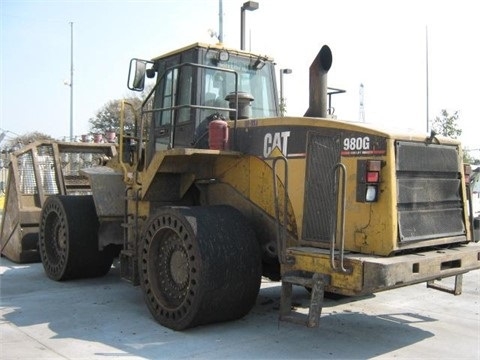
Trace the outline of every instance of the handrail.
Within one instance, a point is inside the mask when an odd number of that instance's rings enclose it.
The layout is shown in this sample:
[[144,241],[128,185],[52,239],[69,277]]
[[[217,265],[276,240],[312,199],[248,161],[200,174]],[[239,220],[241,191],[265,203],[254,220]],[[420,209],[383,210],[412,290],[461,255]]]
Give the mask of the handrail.
[[[140,159],[141,143],[137,137],[133,136],[126,136],[124,132],[125,122],[125,104],[131,107],[134,116],[135,126],[136,127],[138,121],[133,104],[130,103],[122,99],[121,104],[120,114],[119,135],[119,163],[122,168],[124,175],[124,181],[127,183],[129,179],[127,175],[128,171],[123,158],[124,154],[124,139],[132,139],[137,141],[137,162]],[[143,120],[141,126],[141,131],[143,131]],[[132,179],[135,181],[137,179]]]
[[[345,225],[346,187],[346,169],[345,165],[341,163],[337,163],[333,168],[334,176],[337,180],[335,185],[338,190],[340,183],[342,185],[340,198],[339,200],[337,191],[335,191],[336,195],[336,204],[341,203],[340,220],[341,225],[340,232],[340,263],[338,267],[335,263],[335,247],[337,240],[337,229],[338,223],[337,218],[338,214],[338,210],[335,211],[334,224],[331,238],[330,247],[330,264],[333,270],[339,272],[348,274],[349,270],[345,269],[344,265]],[[340,175],[337,179],[337,174],[338,172]]]
[[129,223],[128,218],[129,214],[128,213],[128,200],[129,192],[134,189],[130,186],[125,187],[124,200],[124,213],[123,234],[123,250],[127,250],[129,249],[128,236],[128,230],[127,228]]
[[[278,256],[280,264],[286,263],[286,247],[287,209],[288,187],[288,163],[287,159],[283,156],[278,156],[273,159],[273,179],[275,211],[276,222],[277,240],[277,248]],[[284,184],[284,188],[285,190],[283,208],[283,227],[281,227],[280,219],[278,198],[277,194],[278,188],[277,184],[276,167],[277,163],[280,159],[285,163]]]

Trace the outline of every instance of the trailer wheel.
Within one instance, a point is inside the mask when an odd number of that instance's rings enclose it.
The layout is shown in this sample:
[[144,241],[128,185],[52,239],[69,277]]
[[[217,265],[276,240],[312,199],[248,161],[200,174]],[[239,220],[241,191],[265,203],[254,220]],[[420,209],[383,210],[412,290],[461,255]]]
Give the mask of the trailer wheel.
[[42,209],[39,228],[39,247],[41,259],[45,272],[51,279],[59,281],[70,279],[103,276],[110,270],[115,252],[109,246],[102,251],[98,251],[97,234],[99,225],[92,196],[49,196]]
[[154,318],[162,325],[175,330],[180,330],[204,324],[238,319],[246,315],[254,305],[259,291],[261,278],[261,265],[260,250],[253,231],[242,214],[232,207],[224,206],[213,206],[209,207],[190,207],[164,208],[147,222],[143,234],[139,257],[140,280],[147,305]]

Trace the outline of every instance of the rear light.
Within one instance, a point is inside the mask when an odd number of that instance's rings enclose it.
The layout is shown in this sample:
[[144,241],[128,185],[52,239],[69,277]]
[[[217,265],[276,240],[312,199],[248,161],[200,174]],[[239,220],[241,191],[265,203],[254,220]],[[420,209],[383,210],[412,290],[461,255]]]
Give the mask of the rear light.
[[380,179],[381,161],[377,160],[368,160],[366,164],[366,182],[369,183],[378,183]]
[[382,166],[382,160],[358,160],[357,165],[357,202],[374,202],[378,201],[379,191],[379,186],[381,179],[380,173]]
[[369,171],[373,171],[380,172],[381,168],[381,161],[379,160],[368,160],[367,163],[367,170]]
[[368,171],[366,175],[366,182],[369,183],[378,183],[379,181],[379,173],[377,172],[372,172]]
[[365,199],[366,202],[373,202],[377,200],[377,193],[378,187],[374,185],[369,185],[371,186],[367,186],[366,190]]

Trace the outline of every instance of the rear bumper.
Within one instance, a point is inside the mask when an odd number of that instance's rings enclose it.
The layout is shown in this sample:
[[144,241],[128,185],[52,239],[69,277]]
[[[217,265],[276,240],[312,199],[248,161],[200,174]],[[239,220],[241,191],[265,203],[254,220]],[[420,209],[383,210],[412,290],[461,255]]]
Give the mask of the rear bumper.
[[336,272],[331,269],[328,251],[323,249],[300,247],[287,249],[287,258],[292,262],[282,266],[282,273],[297,271],[319,272],[330,276],[330,284],[326,286],[326,291],[347,295],[363,295],[380,291],[453,276],[465,273],[473,270],[480,269],[480,244],[463,245],[450,249],[435,250],[413,254],[390,257],[384,257],[356,254],[345,254],[344,261],[344,267],[350,271],[345,274]]

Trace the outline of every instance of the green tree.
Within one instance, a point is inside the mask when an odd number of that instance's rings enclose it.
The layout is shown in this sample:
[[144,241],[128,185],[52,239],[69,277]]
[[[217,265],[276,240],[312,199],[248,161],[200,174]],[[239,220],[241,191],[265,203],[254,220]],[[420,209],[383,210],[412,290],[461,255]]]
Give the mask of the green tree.
[[93,134],[103,134],[112,131],[118,134],[120,129],[121,104],[123,100],[129,104],[125,106],[125,131],[131,131],[134,129],[135,119],[140,120],[141,112],[141,106],[144,100],[148,95],[152,88],[152,86],[143,91],[139,97],[132,97],[124,99],[109,100],[102,108],[98,110],[94,117],[89,119],[90,127],[90,132]]
[[436,134],[451,138],[456,139],[462,134],[462,130],[457,123],[459,119],[459,114],[458,110],[453,113],[455,114],[451,115],[445,109],[441,109],[441,116],[436,116],[432,123],[432,129]]
[[475,158],[471,153],[471,150],[469,149],[463,149],[463,153],[464,163],[475,165],[480,165],[480,159]]
[[[436,133],[443,136],[452,138],[457,139],[462,134],[462,130],[459,126],[458,122],[459,118],[459,111],[455,111],[452,116],[446,111],[448,110],[443,109],[440,116],[438,116],[433,120],[432,125],[432,130]],[[469,150],[464,148],[463,151],[463,159],[464,163],[471,164],[478,164],[480,161],[472,156]]]
[[[96,113],[95,117],[89,119],[90,127],[90,132],[94,134],[103,134],[112,131],[118,134],[120,129],[121,104],[123,100],[110,100]],[[139,117],[138,110],[141,105],[141,100],[137,98],[124,99],[125,101],[132,105],[135,110],[135,115],[130,106],[125,106],[125,115],[126,130],[131,130],[135,121],[135,116]]]

